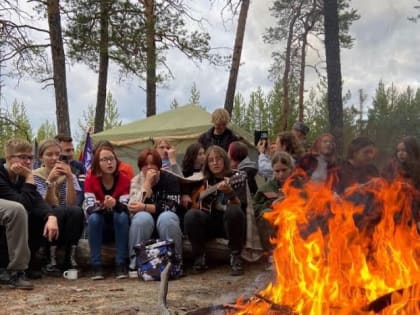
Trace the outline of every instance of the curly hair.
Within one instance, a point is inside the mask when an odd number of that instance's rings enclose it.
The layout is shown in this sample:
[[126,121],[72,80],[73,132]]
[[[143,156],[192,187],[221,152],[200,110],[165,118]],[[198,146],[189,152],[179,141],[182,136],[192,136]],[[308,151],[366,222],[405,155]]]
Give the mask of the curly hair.
[[305,152],[303,147],[295,135],[290,131],[279,132],[277,139],[277,151],[285,151],[291,155],[295,160],[298,160],[303,156]]
[[198,143],[193,143],[188,146],[182,162],[182,169],[183,175],[187,177],[192,175],[194,172],[194,164],[200,150],[200,149],[204,149],[204,146],[200,143],[196,142]]

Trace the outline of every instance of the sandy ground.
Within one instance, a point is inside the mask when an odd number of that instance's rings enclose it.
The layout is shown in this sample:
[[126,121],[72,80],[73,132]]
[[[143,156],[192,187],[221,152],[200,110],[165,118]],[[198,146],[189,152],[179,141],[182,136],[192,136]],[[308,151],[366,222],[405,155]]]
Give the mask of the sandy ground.
[[[111,271],[103,281],[94,281],[90,280],[87,273],[82,275],[78,280],[69,280],[62,278],[53,278],[49,277],[34,281],[35,289],[31,291],[13,290],[0,286],[0,314],[137,314],[157,314],[157,302],[160,282],[146,282],[136,279],[115,280]],[[186,271],[187,276],[177,280],[170,281],[167,299],[168,306],[173,314],[184,314],[202,307],[233,302],[240,296],[248,297],[257,292],[267,284],[273,275],[264,270],[264,265],[259,263],[245,265],[246,271],[244,275],[239,277],[233,277],[229,275],[230,266],[226,265],[211,266],[206,273],[195,275],[189,274],[190,269],[187,265]]]

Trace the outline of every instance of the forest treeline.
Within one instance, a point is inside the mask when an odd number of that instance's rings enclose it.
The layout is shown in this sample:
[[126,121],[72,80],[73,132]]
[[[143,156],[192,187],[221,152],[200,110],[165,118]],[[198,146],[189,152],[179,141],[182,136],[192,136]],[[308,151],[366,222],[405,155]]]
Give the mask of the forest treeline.
[[[53,89],[56,102],[56,123],[45,122],[34,135],[27,118],[25,105],[17,100],[10,109],[1,105],[2,94],[0,89],[0,129],[4,138],[18,134],[29,139],[41,139],[47,135],[59,132],[82,138],[80,129],[71,133],[67,89],[66,66],[76,63],[85,64],[98,74],[96,104],[86,106],[77,125],[92,125],[94,133],[119,125],[118,105],[108,90],[110,64],[118,70],[118,80],[133,79],[143,85],[146,93],[146,104],[139,104],[139,112],[146,112],[146,117],[157,113],[156,90],[174,75],[166,59],[168,51],[176,49],[193,61],[218,66],[230,66],[224,106],[232,115],[233,121],[252,133],[256,129],[268,130],[273,138],[279,131],[288,129],[295,120],[303,121],[311,127],[311,138],[322,132],[331,132],[336,136],[340,154],[349,140],[360,134],[369,136],[387,151],[393,144],[389,141],[406,134],[417,135],[416,119],[420,93],[408,87],[405,92],[379,82],[371,107],[362,89],[354,98],[348,93],[342,96],[342,80],[339,49],[351,49],[355,40],[350,33],[352,23],[363,17],[352,7],[350,0],[266,0],[274,23],[261,34],[266,45],[274,47],[268,76],[272,79],[273,89],[265,94],[257,86],[247,101],[235,90],[241,62],[241,54],[249,11],[253,9],[250,0],[226,0],[219,2],[221,22],[236,20],[236,31],[230,53],[222,54],[211,45],[211,32],[206,27],[205,18],[192,9],[193,5],[216,4],[215,0],[140,0],[136,1],[118,0],[33,0],[29,1],[3,0],[0,4],[1,45],[0,50],[0,85],[5,77],[20,79],[28,75],[39,83],[40,87]],[[306,73],[314,70],[319,76],[319,86],[305,93]],[[197,98],[192,90],[192,103],[198,103]],[[353,104],[355,99],[359,99],[358,104]],[[172,106],[178,106],[175,99]]]

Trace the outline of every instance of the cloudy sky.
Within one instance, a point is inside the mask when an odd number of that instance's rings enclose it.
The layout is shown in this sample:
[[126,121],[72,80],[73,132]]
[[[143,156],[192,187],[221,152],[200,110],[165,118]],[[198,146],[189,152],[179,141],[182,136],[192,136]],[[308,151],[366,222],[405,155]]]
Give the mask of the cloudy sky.
[[[393,84],[403,90],[409,85],[415,88],[420,87],[420,65],[418,57],[420,53],[420,23],[416,24],[408,21],[407,17],[417,15],[414,6],[418,4],[418,0],[352,0],[352,6],[358,10],[362,18],[353,24],[350,31],[356,40],[352,50],[342,50],[341,55],[344,92],[350,90],[354,96],[360,88],[368,94],[367,104],[370,104],[377,85],[380,79],[387,85]],[[157,90],[157,113],[167,110],[174,97],[181,104],[187,103],[190,97],[191,86],[195,83],[200,93],[200,102],[210,111],[223,105],[229,73],[227,68],[217,68],[204,64],[195,64],[176,52],[171,52],[168,56],[168,63],[175,77]],[[272,87],[272,83],[268,78],[272,50],[279,47],[271,47],[263,42],[262,37],[265,30],[273,21],[268,9],[272,0],[253,0],[250,4],[240,70],[237,85],[237,92],[243,94],[248,101],[248,94],[259,87],[268,92]],[[32,80],[23,80],[18,82],[5,79],[2,94],[1,107],[10,106],[15,98],[25,104],[34,131],[46,120],[55,122],[55,102],[53,88],[41,89],[41,85]],[[68,65],[67,70],[67,81],[72,132],[75,133],[77,122],[88,105],[96,104],[97,75],[82,65]],[[115,74],[111,73],[107,84],[116,101],[121,119],[126,122],[145,118],[145,93],[142,83],[133,79],[119,83]],[[227,47],[223,52],[229,53],[228,48],[233,46],[237,20],[222,23],[219,8],[197,5],[196,15],[201,15],[209,21],[209,28],[213,47]],[[308,89],[317,83],[317,78],[309,68],[307,72],[308,81],[306,85]]]

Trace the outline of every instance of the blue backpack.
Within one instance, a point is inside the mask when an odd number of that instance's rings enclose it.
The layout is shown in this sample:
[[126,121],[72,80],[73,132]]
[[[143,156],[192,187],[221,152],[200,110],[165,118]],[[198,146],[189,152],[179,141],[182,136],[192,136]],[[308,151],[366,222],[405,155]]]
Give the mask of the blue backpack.
[[161,272],[164,270],[168,262],[171,262],[171,268],[169,272],[169,278],[174,279],[179,278],[182,274],[182,263],[181,259],[177,258],[175,254],[175,250],[174,241],[171,239],[166,240],[152,239],[138,243],[135,247],[139,278],[141,278],[145,281],[149,281],[154,280],[159,281]]

